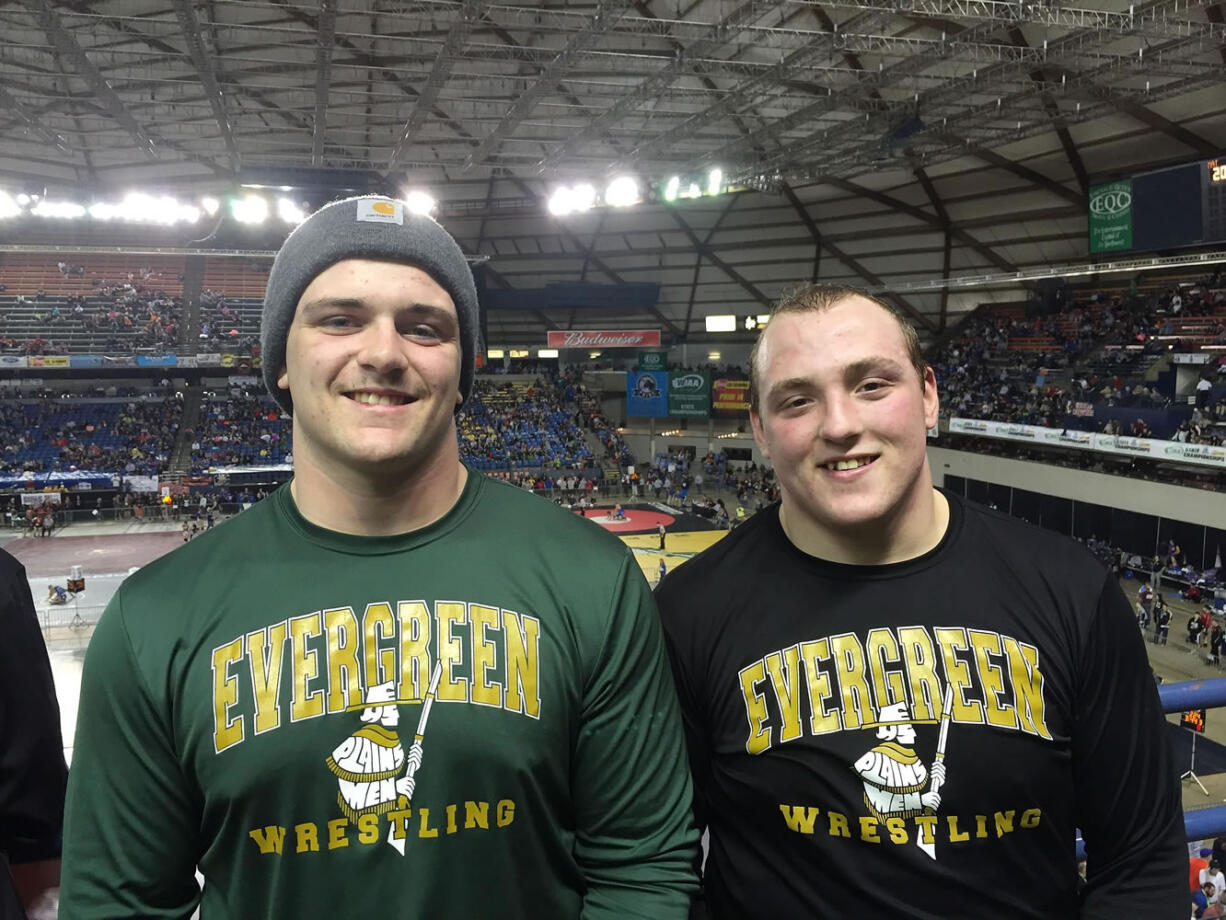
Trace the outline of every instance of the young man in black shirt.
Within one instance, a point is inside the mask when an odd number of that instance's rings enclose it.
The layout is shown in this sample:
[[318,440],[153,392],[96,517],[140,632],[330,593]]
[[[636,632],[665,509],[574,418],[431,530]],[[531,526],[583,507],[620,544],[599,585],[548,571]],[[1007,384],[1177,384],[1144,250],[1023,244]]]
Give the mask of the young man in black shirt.
[[[850,289],[815,285],[795,293],[778,306],[751,358],[751,418],[757,443],[774,467],[783,498],[665,579],[657,592],[685,718],[700,823],[711,832],[705,895],[714,918],[889,916],[941,920],[1003,916],[1041,920],[1118,916],[1180,919],[1188,910],[1180,794],[1157,695],[1129,604],[1109,572],[1079,545],[933,489],[926,451],[926,431],[938,421],[937,386],[914,331],[887,304]],[[1073,842],[1079,827],[1087,844],[1087,879],[1080,891]]]

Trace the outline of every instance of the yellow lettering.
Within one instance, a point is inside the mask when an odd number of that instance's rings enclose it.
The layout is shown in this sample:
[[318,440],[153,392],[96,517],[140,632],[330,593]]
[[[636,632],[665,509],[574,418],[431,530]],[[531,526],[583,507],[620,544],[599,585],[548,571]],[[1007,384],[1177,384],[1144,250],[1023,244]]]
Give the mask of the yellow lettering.
[[293,695],[291,707],[291,721],[295,722],[319,716],[324,712],[324,692],[320,690],[308,692],[309,682],[318,676],[317,651],[308,648],[307,640],[321,634],[320,614],[317,612],[289,619],[293,672]]
[[212,654],[214,721],[214,740],[215,754],[244,740],[244,728],[241,717],[231,717],[230,709],[238,703],[238,679],[230,675],[230,666],[242,657],[244,641],[241,636],[226,645],[216,648]]
[[1000,656],[1002,652],[999,634],[989,631],[969,630],[968,634],[974,653],[980,682],[984,689],[987,720],[990,725],[1006,728],[1017,728],[1017,720],[1013,706],[1004,700],[1004,671],[1000,664],[994,663],[989,655]]
[[260,734],[280,727],[280,688],[284,648],[288,628],[284,621],[263,629],[249,633],[247,639],[247,650],[255,699],[255,734]]
[[898,629],[903,661],[910,685],[912,700],[912,717],[918,721],[936,720],[941,715],[942,685],[936,671],[937,656],[927,630],[922,627],[905,627]]
[[746,743],[746,751],[751,754],[760,754],[771,746],[771,728],[764,726],[768,715],[764,696],[756,690],[756,685],[766,680],[765,665],[759,660],[739,671],[740,684],[750,728],[749,738]]
[[504,799],[497,802],[496,819],[497,827],[501,828],[509,825],[514,821],[515,803],[511,800]]
[[983,839],[988,836],[987,825],[987,815],[976,815],[976,839]]
[[307,822],[295,826],[296,837],[297,841],[296,852],[319,851],[317,826],[313,823]]
[[418,833],[419,838],[433,838],[438,837],[438,829],[429,827],[429,807],[420,807],[418,811],[420,819]]
[[865,842],[880,843],[881,839],[878,833],[878,827],[879,823],[878,819],[872,816],[863,816],[859,817],[860,839]]
[[506,677],[503,708],[512,712],[520,712],[534,719],[540,718],[540,704],[538,668],[539,621],[533,617],[504,610],[502,614],[504,638],[506,649]]
[[903,676],[897,669],[890,669],[889,665],[898,663],[900,659],[899,646],[890,629],[876,628],[869,631],[865,641],[865,653],[877,707],[879,709],[887,705],[900,702],[909,703]]
[[446,834],[450,835],[457,832],[456,817],[457,807],[454,803],[446,806],[447,824]]
[[860,728],[862,724],[873,720],[873,705],[868,684],[866,680],[864,653],[858,637],[850,633],[830,637],[832,657],[841,694],[843,725],[848,730]]
[[949,838],[950,842],[963,842],[970,839],[970,834],[959,830],[958,821],[956,815],[949,815],[947,818],[949,830]]
[[367,605],[363,617],[365,665],[365,684],[369,687],[379,685],[394,679],[395,655],[394,649],[389,647],[380,648],[380,643],[394,634],[394,618],[390,605],[384,602],[378,602]]
[[794,832],[811,835],[814,833],[815,821],[820,811],[817,807],[791,806],[780,804],[780,809],[788,828]]
[[834,812],[827,812],[828,824],[828,832],[830,836],[838,836],[846,838],[851,838],[848,821],[846,816],[840,813]]
[[1020,822],[1021,827],[1029,829],[1035,828],[1039,825],[1041,817],[1041,811],[1037,808],[1032,808],[1024,811],[1021,817]]
[[456,666],[461,664],[463,660],[462,640],[455,635],[454,630],[468,622],[466,604],[456,602],[438,602],[436,606],[437,636],[437,657],[442,666],[442,673],[436,696],[438,700],[463,702],[468,700],[468,679],[455,676]]
[[261,855],[276,854],[282,853],[286,830],[284,826],[268,826],[263,828],[250,831],[249,835],[257,845]]
[[407,837],[409,820],[412,816],[412,808],[404,804],[407,800],[404,796],[400,796],[398,802],[402,807],[388,813],[387,817],[392,829],[392,839],[401,840]]
[[342,818],[329,821],[327,825],[328,831],[328,849],[332,850],[346,847],[350,844],[345,833],[349,823],[348,819]]
[[933,630],[944,658],[946,679],[954,687],[953,700],[953,721],[965,723],[984,723],[983,706],[977,701],[967,701],[964,690],[973,686],[972,680],[967,663],[955,655],[958,650],[966,650],[969,646],[965,629],[944,627]]
[[488,818],[489,803],[485,802],[465,801],[465,829],[471,829],[478,826],[484,829],[489,829]]
[[367,813],[359,816],[358,821],[358,827],[359,833],[358,838],[360,843],[368,845],[378,842],[380,838],[379,825],[379,816],[375,814]]
[[428,647],[431,636],[431,623],[428,609],[422,601],[402,601],[397,604],[400,634],[400,681],[398,695],[401,700],[424,700],[430,680],[431,665]]
[[827,704],[831,697],[830,681],[829,674],[821,669],[819,662],[829,660],[829,645],[826,639],[803,642],[800,646],[800,656],[804,664],[806,672],[811,713],[810,730],[812,734],[816,735],[839,731],[841,726],[837,710],[828,711]]
[[364,698],[358,661],[359,629],[355,613],[350,606],[325,610],[323,614],[328,645],[327,657],[329,673],[328,712],[340,712],[352,705],[360,704]]
[[488,630],[500,630],[499,609],[472,603],[468,609],[471,625],[472,703],[496,708],[502,705],[502,686],[490,679],[490,673],[496,666],[496,646],[488,637]]
[[1013,831],[1015,811],[1011,809],[1005,812],[996,812],[994,816],[995,820],[995,831],[998,838]]
[[1037,735],[1050,741],[1052,737],[1046,725],[1043,686],[1044,678],[1038,666],[1038,650],[1033,646],[1009,637],[1004,637],[1004,645],[1010,683],[1013,689],[1015,706],[1019,725],[1024,732]]
[[771,679],[782,717],[779,739],[780,743],[798,739],[802,734],[800,716],[800,678],[799,655],[797,647],[793,646],[767,655],[764,662]]
[[910,840],[906,828],[905,820],[898,817],[887,817],[885,823],[891,843],[898,844],[905,844]]
[[935,815],[917,815],[914,819],[919,830],[920,839],[927,844],[932,844],[935,840],[935,835],[934,830],[938,817]]

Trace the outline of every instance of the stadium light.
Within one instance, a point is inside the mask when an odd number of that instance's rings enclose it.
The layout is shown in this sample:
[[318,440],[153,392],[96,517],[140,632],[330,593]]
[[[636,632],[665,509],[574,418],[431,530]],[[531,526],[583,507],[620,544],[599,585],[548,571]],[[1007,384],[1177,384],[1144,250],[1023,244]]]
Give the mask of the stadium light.
[[17,204],[23,207],[27,206],[31,203],[32,199],[30,195],[24,193],[17,195],[16,200]]
[[559,358],[559,351],[555,348],[539,348],[537,354],[539,358]]
[[771,318],[771,314],[760,314],[756,315],[756,319],[758,327],[762,327],[768,324]]
[[716,361],[720,360],[722,356],[720,351],[710,351],[707,356],[709,361]]
[[708,175],[707,194],[711,196],[719,195],[722,189],[722,170],[718,168],[713,168]]
[[705,328],[707,332],[717,333],[730,332],[736,331],[737,325],[737,319],[735,315],[729,314],[727,315],[709,315],[705,317]]
[[613,179],[607,186],[604,197],[605,203],[613,207],[628,207],[637,204],[641,199],[638,184],[634,178],[629,176],[623,176]]
[[409,190],[404,193],[403,199],[408,210],[412,213],[427,216],[432,215],[438,206],[435,198],[427,193],[419,190]]
[[486,357],[490,359],[503,359],[505,356],[505,351],[500,348],[489,348],[486,353]]
[[218,199],[210,196],[206,196],[201,201],[201,206],[205,213],[210,216],[214,216],[220,208],[220,203]]
[[65,219],[77,219],[84,216],[87,212],[84,206],[74,202],[63,201],[59,202],[43,200],[31,209],[30,213],[36,216],[43,217]]
[[301,223],[306,219],[306,215],[298,204],[287,198],[282,197],[278,199],[277,206],[277,210],[279,218],[287,223],[296,225]]
[[0,190],[0,219],[17,216],[21,214],[22,210],[18,203],[4,191]]
[[240,199],[232,199],[231,204],[231,209],[234,219],[240,223],[253,224],[261,224],[268,218],[268,205],[266,199],[253,195],[247,195]]
[[679,176],[673,175],[666,184],[664,192],[664,201],[671,202],[677,199],[681,181]]
[[102,221],[121,220],[129,222],[168,225],[181,222],[194,223],[200,218],[200,210],[192,205],[186,205],[168,196],[156,197],[134,192],[126,195],[123,200],[117,203],[107,202],[97,202],[89,207],[88,212],[91,218]]

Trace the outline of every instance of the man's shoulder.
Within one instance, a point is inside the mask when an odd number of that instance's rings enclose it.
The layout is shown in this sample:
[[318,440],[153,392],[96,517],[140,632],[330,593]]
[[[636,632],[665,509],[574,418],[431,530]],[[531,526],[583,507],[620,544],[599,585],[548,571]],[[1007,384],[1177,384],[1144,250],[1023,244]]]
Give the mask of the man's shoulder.
[[731,532],[672,572],[662,581],[657,591],[662,607],[666,601],[681,594],[689,595],[706,590],[720,592],[726,579],[752,565],[751,557],[755,553],[766,548],[765,544],[778,526],[778,504],[764,509],[737,526]]
[[[507,536],[508,549],[517,544],[536,549],[544,546],[570,549],[572,555],[580,546],[583,550],[602,549],[624,556],[629,550],[618,538],[594,522],[543,497],[498,480],[488,479],[483,486],[477,512],[484,518],[490,518],[494,533],[501,528],[509,528],[515,536]],[[481,475],[470,471],[470,475]]]
[[[271,495],[230,519],[202,531],[189,542],[179,543],[175,548],[129,575],[120,588],[125,600],[152,599],[164,605],[168,592],[178,595],[195,590],[200,585],[216,585],[218,579],[227,576],[236,562],[249,559],[269,544],[268,532],[278,514]],[[168,534],[178,540],[181,532],[175,531]]]
[[964,520],[963,533],[968,545],[1014,558],[1021,556],[1032,560],[1027,568],[1043,568],[1048,565],[1073,568],[1083,572],[1087,563],[1102,569],[1102,563],[1082,544],[1071,538],[984,506],[954,496],[949,499],[960,503]]

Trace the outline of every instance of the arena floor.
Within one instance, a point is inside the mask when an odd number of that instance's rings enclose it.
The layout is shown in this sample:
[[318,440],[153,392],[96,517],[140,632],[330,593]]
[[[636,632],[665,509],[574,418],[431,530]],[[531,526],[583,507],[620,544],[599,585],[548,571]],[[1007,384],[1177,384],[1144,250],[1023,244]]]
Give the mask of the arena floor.
[[[24,564],[48,646],[59,696],[66,757],[71,760],[82,663],[94,624],[119,585],[134,570],[182,544],[181,525],[171,522],[76,523],[48,538],[0,537],[0,544]],[[661,560],[670,571],[727,535],[707,519],[652,502],[624,505],[625,519],[612,517],[612,508],[587,509],[585,516],[618,535],[632,550],[648,582],[656,584]],[[1208,793],[1188,779],[1183,784],[1185,810],[1206,807],[1226,802],[1226,713],[1220,710],[1208,713],[1206,733],[1197,739],[1195,768]],[[1202,650],[1189,647],[1183,640],[1183,624],[1196,606],[1174,598],[1172,628],[1168,646],[1146,645],[1156,675],[1169,682],[1226,676],[1226,670],[1206,663]],[[65,584],[72,565],[82,566],[86,590],[61,607],[46,603],[48,584]],[[1171,733],[1178,763],[1186,770],[1191,761],[1191,734],[1177,725],[1178,717],[1171,715]],[[665,550],[659,549],[658,523],[666,525]],[[1131,598],[1138,585],[1126,580],[1122,585]]]

